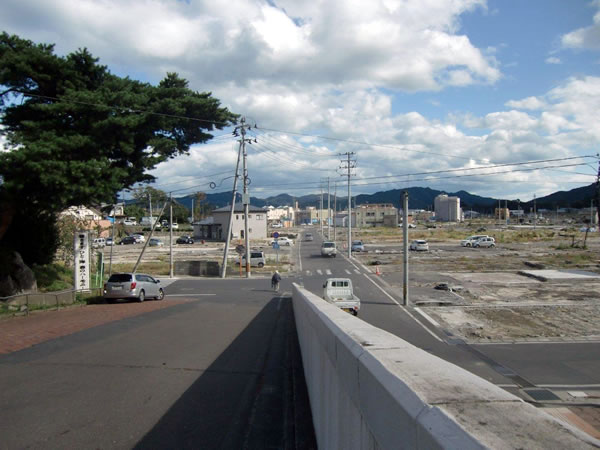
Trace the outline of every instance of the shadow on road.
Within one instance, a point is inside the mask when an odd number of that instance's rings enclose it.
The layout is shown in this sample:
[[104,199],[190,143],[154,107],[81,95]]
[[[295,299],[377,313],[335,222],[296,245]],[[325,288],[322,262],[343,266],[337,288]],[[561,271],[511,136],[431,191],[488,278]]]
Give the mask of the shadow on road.
[[197,449],[228,448],[291,448],[306,449],[317,448],[295,324],[291,298],[273,298],[234,341],[174,404],[151,430],[135,445],[137,449],[158,448]]

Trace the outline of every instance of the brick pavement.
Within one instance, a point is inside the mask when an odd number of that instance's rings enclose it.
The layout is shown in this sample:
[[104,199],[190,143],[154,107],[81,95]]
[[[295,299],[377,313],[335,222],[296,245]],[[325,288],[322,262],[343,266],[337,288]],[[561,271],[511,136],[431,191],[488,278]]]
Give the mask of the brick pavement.
[[0,320],[0,354],[5,354],[24,349],[43,342],[103,324],[188,302],[191,300],[179,299],[177,300],[151,301],[140,303],[132,303],[104,304],[69,307],[64,309],[48,311],[37,311],[25,316],[10,317]]

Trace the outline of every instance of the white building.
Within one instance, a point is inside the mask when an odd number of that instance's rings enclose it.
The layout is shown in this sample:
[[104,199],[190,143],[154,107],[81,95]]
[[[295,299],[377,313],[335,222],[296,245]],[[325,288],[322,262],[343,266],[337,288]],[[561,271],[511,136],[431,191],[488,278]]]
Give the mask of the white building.
[[264,208],[267,216],[267,220],[270,222],[276,222],[284,220],[288,220],[294,222],[295,213],[293,207],[287,206],[279,207],[269,206]]
[[[199,222],[194,223],[194,238],[225,241],[231,210],[231,205],[214,210],[212,216]],[[265,210],[255,206],[249,205],[248,222],[248,233],[250,239],[263,239],[267,238],[267,215]],[[234,211],[231,234],[233,238],[240,239],[244,238],[245,221],[244,218],[244,206],[240,203],[236,203]]]
[[461,218],[460,197],[450,197],[444,193],[436,197],[434,201],[434,208],[436,221],[455,222],[460,222]]

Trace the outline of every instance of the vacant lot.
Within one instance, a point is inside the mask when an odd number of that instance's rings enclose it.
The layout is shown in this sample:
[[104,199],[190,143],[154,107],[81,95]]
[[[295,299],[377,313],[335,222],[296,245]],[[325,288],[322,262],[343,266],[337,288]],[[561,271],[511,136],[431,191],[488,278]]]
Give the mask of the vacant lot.
[[[411,302],[453,334],[473,342],[567,340],[589,340],[600,339],[600,279],[591,276],[574,279],[568,271],[582,271],[600,275],[600,236],[587,236],[586,248],[576,247],[583,245],[584,233],[554,229],[489,228],[481,232],[465,227],[410,230],[410,239],[428,239],[431,251],[417,254],[411,253],[409,268]],[[379,236],[378,230],[361,230],[360,237],[366,242],[368,253],[358,256],[364,264],[380,263],[385,281],[401,289],[402,277],[402,243],[400,230],[387,230]],[[472,234],[487,234],[496,238],[497,247],[492,249],[474,249],[460,246],[460,240]],[[557,278],[545,281],[520,274],[521,270],[554,269],[559,271]],[[445,283],[450,290],[435,289],[441,283]]]

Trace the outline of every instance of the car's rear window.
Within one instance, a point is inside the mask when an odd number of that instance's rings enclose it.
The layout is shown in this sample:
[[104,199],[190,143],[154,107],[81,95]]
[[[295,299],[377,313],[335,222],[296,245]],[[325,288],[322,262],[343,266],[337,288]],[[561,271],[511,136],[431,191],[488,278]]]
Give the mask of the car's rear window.
[[118,283],[123,282],[128,282],[132,280],[132,278],[131,274],[114,274],[112,275],[111,275],[108,281],[109,282],[114,282]]
[[329,242],[325,242],[324,244],[323,242],[323,247],[327,248],[331,248],[335,247],[335,243]]

